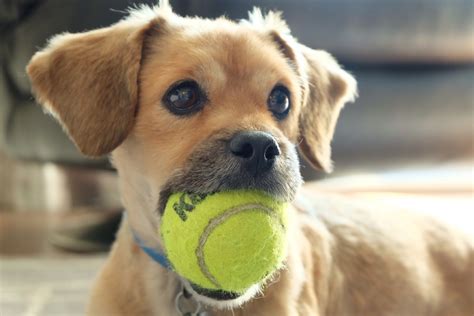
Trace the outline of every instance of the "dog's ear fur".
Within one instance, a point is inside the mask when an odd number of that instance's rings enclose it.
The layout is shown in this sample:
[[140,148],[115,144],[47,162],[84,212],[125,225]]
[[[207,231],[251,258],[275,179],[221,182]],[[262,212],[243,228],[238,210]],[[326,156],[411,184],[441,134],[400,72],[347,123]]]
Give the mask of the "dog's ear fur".
[[345,103],[354,100],[357,94],[357,85],[355,79],[347,72],[342,69],[331,55],[323,51],[311,49],[298,43],[296,39],[291,36],[289,28],[282,18],[280,12],[269,12],[264,16],[259,9],[255,8],[249,15],[249,23],[267,34],[295,69],[299,76],[302,92],[302,101],[299,119],[299,131],[300,136],[299,147],[300,151],[314,168],[328,172],[332,171],[331,150],[330,146],[339,113]]
[[271,37],[277,44],[280,50],[293,64],[301,79],[302,101],[299,119],[299,148],[301,153],[314,168],[332,172],[331,143],[339,113],[346,102],[353,101],[357,94],[357,85],[355,79],[347,72],[343,70],[332,56],[324,51],[311,49],[298,43],[292,37],[285,40],[275,32],[270,32]]
[[155,26],[158,22],[134,23],[123,21],[109,27],[79,34],[64,34],[54,37],[45,49],[35,54],[27,67],[27,72],[31,80],[36,97],[53,116],[58,119],[81,152],[89,156],[99,156],[109,153],[123,141],[132,127],[138,100],[138,88],[137,83],[142,55],[142,46],[147,32]]
[[339,113],[346,102],[353,101],[357,94],[357,87],[355,79],[347,72],[343,70],[331,55],[323,51],[311,49],[302,45],[298,44],[298,48],[302,54],[303,59],[301,67],[306,77],[307,83],[302,82],[305,90],[304,97],[299,119],[300,137],[299,147],[300,151],[314,168],[321,169],[327,172],[332,172],[331,147],[331,143]]

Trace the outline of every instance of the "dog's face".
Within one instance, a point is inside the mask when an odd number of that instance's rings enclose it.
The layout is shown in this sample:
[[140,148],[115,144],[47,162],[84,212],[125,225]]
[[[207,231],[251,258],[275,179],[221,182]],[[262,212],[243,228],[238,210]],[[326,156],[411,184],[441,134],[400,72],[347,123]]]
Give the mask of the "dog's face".
[[168,8],[140,10],[124,21],[105,29],[73,35],[62,35],[52,40],[48,48],[34,56],[28,68],[37,97],[63,125],[79,149],[86,155],[97,156],[113,152],[112,157],[120,175],[124,202],[134,222],[133,212],[142,212],[143,216],[135,221],[159,222],[160,213],[171,192],[209,193],[229,189],[259,189],[282,200],[291,201],[301,183],[296,149],[297,145],[313,166],[330,171],[330,143],[338,114],[344,103],[355,96],[355,82],[328,54],[305,47],[292,38],[284,22],[274,12],[264,17],[256,10],[247,22],[235,23],[225,19],[211,20],[177,17]]
[[[139,151],[148,172],[155,174],[154,179],[166,180],[165,185],[154,183],[162,188],[160,196],[161,201],[166,201],[168,192],[189,192],[206,193],[229,189],[245,188],[262,190],[284,200],[291,200],[300,183],[299,166],[294,144],[298,135],[298,119],[303,91],[297,74],[293,69],[292,61],[282,54],[270,35],[256,32],[254,28],[235,24],[224,20],[217,22],[195,21],[186,28],[174,28],[169,25],[164,26],[149,40],[140,75],[141,91],[138,111],[133,132],[135,142],[141,144]],[[198,34],[193,28],[202,29]]]

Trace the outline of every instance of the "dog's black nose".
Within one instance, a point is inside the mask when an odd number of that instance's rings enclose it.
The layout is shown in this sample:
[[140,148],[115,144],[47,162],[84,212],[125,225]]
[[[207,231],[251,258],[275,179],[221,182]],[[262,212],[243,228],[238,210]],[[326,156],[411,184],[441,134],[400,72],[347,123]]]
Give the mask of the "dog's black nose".
[[230,151],[236,156],[243,159],[243,163],[248,172],[254,175],[269,170],[274,163],[277,156],[280,155],[280,149],[275,139],[268,133],[260,131],[249,131],[245,132],[239,132],[233,136],[229,144]]

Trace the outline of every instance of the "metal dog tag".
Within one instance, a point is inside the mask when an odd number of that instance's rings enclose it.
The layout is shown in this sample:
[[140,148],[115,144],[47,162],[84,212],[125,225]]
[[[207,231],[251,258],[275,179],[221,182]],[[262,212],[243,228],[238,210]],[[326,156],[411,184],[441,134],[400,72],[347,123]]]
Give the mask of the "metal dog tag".
[[[180,316],[211,316],[208,312],[200,310],[202,307],[200,303],[193,298],[191,294],[186,291],[183,287],[177,294],[175,300],[175,307],[177,311]],[[191,309],[191,311],[188,310]]]

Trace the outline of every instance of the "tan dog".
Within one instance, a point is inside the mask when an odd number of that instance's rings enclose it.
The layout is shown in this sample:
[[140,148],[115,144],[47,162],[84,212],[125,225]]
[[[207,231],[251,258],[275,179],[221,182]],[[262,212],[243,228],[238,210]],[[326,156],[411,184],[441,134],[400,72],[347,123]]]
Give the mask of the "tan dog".
[[[357,209],[335,198],[295,197],[301,182],[295,144],[314,167],[331,170],[330,143],[338,114],[344,103],[353,99],[356,93],[355,80],[326,53],[305,47],[295,40],[277,13],[264,16],[256,9],[247,21],[235,23],[223,18],[212,20],[178,17],[165,2],[160,7],[135,9],[128,18],[110,27],[79,34],[63,34],[52,39],[47,48],[35,55],[27,68],[38,99],[62,124],[79,149],[88,156],[110,154],[119,174],[121,192],[127,213],[112,251],[95,285],[88,313],[94,315],[179,315],[174,302],[184,282],[193,296],[188,299],[179,296],[178,309],[189,311],[198,303],[204,303],[202,310],[211,315],[470,315],[474,313],[473,292],[473,242],[460,234],[434,221],[412,213]],[[137,237],[153,249],[163,249],[157,231],[164,200],[174,191],[206,193],[235,188],[259,189],[279,198],[293,202],[286,266],[267,284],[260,284],[262,293],[250,292],[238,297],[224,293],[205,293],[192,288],[175,273],[160,266],[137,245]]]

